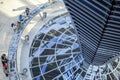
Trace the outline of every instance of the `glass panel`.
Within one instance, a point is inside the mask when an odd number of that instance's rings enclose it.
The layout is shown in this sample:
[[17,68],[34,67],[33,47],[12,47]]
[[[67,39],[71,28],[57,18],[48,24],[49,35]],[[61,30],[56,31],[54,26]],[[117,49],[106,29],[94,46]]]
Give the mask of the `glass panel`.
[[70,36],[73,35],[71,32],[67,31],[66,30],[65,34]]
[[42,73],[45,73],[56,68],[57,68],[57,64],[55,62],[53,63],[45,64],[42,66],[41,67]]
[[40,40],[36,40],[35,43],[34,41],[32,46],[35,47],[39,47],[41,42]]
[[63,77],[61,77],[57,80],[64,80]]
[[110,75],[112,79],[113,80],[117,80],[114,74],[112,72]]
[[41,57],[39,58],[40,62],[40,65],[44,64],[45,63],[46,63],[47,56],[45,57]]
[[41,33],[37,35],[36,34],[35,38],[40,40],[44,38],[43,37],[46,35],[43,33]]
[[41,56],[46,55],[51,55],[56,54],[54,52],[56,51],[53,49],[43,49],[45,50],[41,49],[42,53],[41,51]]
[[68,58],[61,60],[56,63],[60,66],[68,63],[72,61],[72,58]]
[[116,70],[120,73],[120,68],[118,66]]
[[60,74],[59,70],[57,69],[54,70],[43,75],[44,76],[46,80],[51,80]]
[[44,80],[42,76],[37,76],[37,77],[32,80]]
[[67,29],[64,28],[59,29],[60,32],[63,32]]
[[56,48],[69,48],[71,46],[61,44],[57,44]]
[[51,34],[55,36],[60,36],[61,34],[61,33],[53,29],[49,31],[48,34]]
[[118,63],[113,61],[112,63],[113,69],[117,67]]
[[83,71],[81,74],[82,77],[84,78],[86,74],[87,73]]
[[65,72],[73,67],[75,64],[74,62],[70,62],[70,63],[64,65],[60,68],[61,72]]
[[67,54],[69,55],[57,55],[56,58],[57,56],[57,60],[63,59],[67,58],[72,57],[71,54]]
[[107,80],[111,80],[110,75],[107,75]]
[[37,66],[39,64],[38,61],[38,57],[34,57],[36,58],[33,58],[32,62],[32,66]]
[[49,35],[45,35],[44,39],[42,40],[48,41],[52,40],[54,37]]
[[40,74],[40,68],[38,67],[33,67],[35,68],[31,68],[32,73],[33,77],[39,76]]

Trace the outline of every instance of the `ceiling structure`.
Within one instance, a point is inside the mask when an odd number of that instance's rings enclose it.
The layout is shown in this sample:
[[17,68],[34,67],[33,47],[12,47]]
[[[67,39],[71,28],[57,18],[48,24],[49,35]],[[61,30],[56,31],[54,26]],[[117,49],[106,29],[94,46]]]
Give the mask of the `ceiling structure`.
[[120,22],[119,24],[120,18],[120,1],[118,0],[79,0],[73,0],[75,1],[69,0],[64,0],[66,6],[69,12],[70,13],[76,28],[78,35],[79,41],[80,39],[80,44],[82,48],[82,52],[84,56],[86,62],[90,64],[97,65],[102,65],[107,62],[116,57],[120,54]]

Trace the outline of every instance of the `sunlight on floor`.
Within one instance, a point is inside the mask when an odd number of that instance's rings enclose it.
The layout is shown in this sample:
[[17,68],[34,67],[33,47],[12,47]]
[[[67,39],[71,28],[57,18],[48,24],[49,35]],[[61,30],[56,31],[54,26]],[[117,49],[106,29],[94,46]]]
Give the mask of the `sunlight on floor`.
[[[29,7],[41,4],[46,2],[49,0],[34,0],[36,1],[30,0],[1,0],[0,2],[2,2],[2,4],[0,4],[0,11],[1,13],[6,15],[10,17],[13,17],[18,15],[24,11],[26,7]],[[16,12],[12,10],[16,9]]]

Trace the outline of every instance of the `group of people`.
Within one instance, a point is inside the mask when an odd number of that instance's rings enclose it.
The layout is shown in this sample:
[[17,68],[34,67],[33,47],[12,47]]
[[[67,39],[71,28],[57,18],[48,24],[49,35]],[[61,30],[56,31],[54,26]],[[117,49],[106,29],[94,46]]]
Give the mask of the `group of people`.
[[6,56],[6,54],[2,54],[1,59],[2,64],[4,72],[6,76],[7,77],[9,73],[8,68],[8,63],[7,65],[8,60]]
[[24,17],[27,17],[30,15],[30,10],[31,9],[27,8],[25,10],[25,16],[23,16],[21,13],[18,17],[18,19],[17,24],[13,23],[11,23],[11,27],[12,27],[14,32],[19,28],[22,26],[22,22],[24,21]]

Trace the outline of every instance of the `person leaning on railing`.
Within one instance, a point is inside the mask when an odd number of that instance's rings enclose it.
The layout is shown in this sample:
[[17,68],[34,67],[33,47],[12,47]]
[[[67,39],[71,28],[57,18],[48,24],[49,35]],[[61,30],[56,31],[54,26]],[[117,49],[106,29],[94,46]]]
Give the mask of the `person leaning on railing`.
[[18,17],[18,21],[21,22],[24,20],[23,15],[21,13]]
[[12,23],[11,26],[13,28],[14,32],[16,31],[17,27],[15,23]]
[[26,16],[29,16],[30,14],[30,9],[28,8],[25,9]]
[[22,23],[18,21],[17,22],[17,29],[21,27],[22,27]]
[[1,59],[4,72],[6,76],[7,77],[9,73],[8,68],[8,63],[7,65],[8,60],[6,56],[6,54],[2,54]]
[[7,60],[6,54],[2,54],[1,58],[2,64],[7,63],[8,59]]

